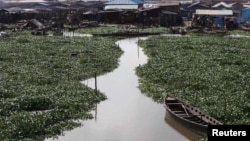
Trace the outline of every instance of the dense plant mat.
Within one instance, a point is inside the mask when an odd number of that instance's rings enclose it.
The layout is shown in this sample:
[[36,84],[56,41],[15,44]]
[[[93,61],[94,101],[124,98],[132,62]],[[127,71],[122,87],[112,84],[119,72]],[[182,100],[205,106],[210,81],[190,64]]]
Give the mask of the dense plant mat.
[[244,36],[242,35],[250,36],[250,32],[242,30],[232,30],[228,32],[232,35],[239,35]]
[[138,27],[130,27],[130,25],[123,25],[117,26],[119,25],[114,25],[112,26],[104,26],[92,28],[81,28],[76,30],[76,32],[90,34],[103,34],[119,32],[124,31],[138,32],[143,33],[165,33],[169,31],[166,28],[162,27],[146,27],[142,28]]
[[149,96],[154,98],[157,102],[162,102],[163,95],[168,94],[175,96],[189,103],[198,107],[206,113],[216,118],[226,124],[250,124],[250,52],[250,40],[247,38],[233,38],[218,36],[194,36],[171,37],[157,36],[144,41],[139,41],[139,43],[144,49],[149,57],[148,63],[142,66],[138,67],[136,71],[140,78],[140,89]]
[[115,39],[99,38],[82,38],[38,36],[33,36],[29,33],[25,32],[5,37],[0,37],[0,84],[0,140],[10,139],[42,139],[48,136],[57,135],[66,129],[70,129],[76,126],[80,125],[79,119],[89,119],[93,116],[88,112],[93,109],[97,103],[105,99],[105,95],[99,92],[96,95],[95,91],[87,87],[80,83],[81,80],[92,77],[96,74],[102,74],[111,71],[118,66],[118,59],[122,52],[119,47],[115,44]]

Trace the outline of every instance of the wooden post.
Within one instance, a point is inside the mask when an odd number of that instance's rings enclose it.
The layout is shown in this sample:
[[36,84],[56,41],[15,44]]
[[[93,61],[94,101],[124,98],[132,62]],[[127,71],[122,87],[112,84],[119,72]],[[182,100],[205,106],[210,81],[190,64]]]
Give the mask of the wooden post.
[[96,96],[98,94],[97,91],[97,76],[95,72],[95,90]]
[[95,106],[95,121],[97,121],[97,103]]
[[139,44],[137,48],[138,48],[137,50],[138,52],[138,60],[139,58],[140,53],[139,55]]

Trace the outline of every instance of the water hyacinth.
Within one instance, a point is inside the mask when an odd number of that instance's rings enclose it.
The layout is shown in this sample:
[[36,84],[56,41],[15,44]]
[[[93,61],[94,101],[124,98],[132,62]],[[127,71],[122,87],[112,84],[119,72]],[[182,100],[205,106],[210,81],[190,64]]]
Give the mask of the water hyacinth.
[[89,112],[94,108],[97,103],[105,99],[105,95],[99,92],[96,96],[95,91],[80,83],[80,80],[86,79],[92,77],[96,74],[99,75],[113,70],[118,64],[118,59],[122,52],[119,47],[115,44],[115,39],[101,38],[91,37],[93,38],[81,38],[37,36],[33,36],[26,32],[22,33],[14,34],[7,37],[1,37],[0,42],[1,46],[0,51],[0,127],[0,140],[11,139],[42,139],[48,136],[61,134],[64,130],[73,128],[80,125],[77,119],[88,119],[93,117]]
[[138,67],[136,71],[140,78],[140,89],[155,100],[161,103],[164,94],[168,93],[192,104],[198,107],[207,113],[226,124],[250,124],[249,110],[250,100],[249,92],[250,78],[250,72],[248,68],[250,67],[250,57],[249,55],[250,49],[249,45],[250,41],[246,38],[232,38],[216,36],[202,36],[190,35],[192,36],[174,37],[166,37],[162,36],[149,38],[148,40],[139,41],[139,43],[144,49],[147,55],[150,57],[148,63],[143,66]]

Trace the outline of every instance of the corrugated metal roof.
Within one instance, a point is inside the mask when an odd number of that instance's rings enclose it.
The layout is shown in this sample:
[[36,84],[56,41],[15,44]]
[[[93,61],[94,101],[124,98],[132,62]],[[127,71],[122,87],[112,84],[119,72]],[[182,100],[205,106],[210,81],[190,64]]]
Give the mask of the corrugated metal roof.
[[161,12],[164,14],[171,15],[179,15],[175,12],[173,12],[165,10],[166,11]]
[[87,15],[96,14],[96,12],[94,11],[86,11],[88,12],[84,12],[83,15]]
[[33,9],[24,9],[24,12],[27,13],[39,13],[37,10]]
[[197,5],[208,8],[209,6],[206,5],[201,3],[202,2],[198,1],[194,3],[189,5],[188,8],[190,8]]
[[15,12],[19,13],[17,12],[24,12],[24,9],[20,7],[13,7],[5,9],[6,11],[15,13]]
[[234,3],[230,4],[228,4],[224,2],[220,2],[212,6],[214,8],[221,6],[227,8],[231,8]]
[[248,8],[250,8],[250,5],[248,4],[244,4],[243,7]]
[[42,24],[42,23],[35,19],[32,19],[28,22],[32,23],[37,26],[38,29],[42,29],[46,27]]
[[162,2],[158,3],[159,8],[160,7],[173,6],[177,6],[181,5],[177,2]]
[[219,15],[224,16],[229,15],[233,15],[233,11],[231,10],[198,10],[200,9],[196,10],[196,14],[199,15],[214,15],[221,16]]
[[112,0],[104,4],[107,5],[133,5],[138,4],[136,5],[140,4],[144,4],[145,3],[141,0]]
[[107,5],[103,8],[106,10],[120,9],[123,9],[126,10],[124,9],[129,10],[137,10],[138,9],[138,5]]
[[0,12],[9,12],[5,9],[0,9]]

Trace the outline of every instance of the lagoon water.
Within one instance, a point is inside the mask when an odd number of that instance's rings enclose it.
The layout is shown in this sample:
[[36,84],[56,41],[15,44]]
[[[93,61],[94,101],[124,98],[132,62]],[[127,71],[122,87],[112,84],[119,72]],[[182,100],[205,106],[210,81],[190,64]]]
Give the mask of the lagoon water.
[[[140,39],[147,39],[145,38],[132,38],[118,41],[117,43],[124,52],[120,59],[118,68],[108,74],[97,77],[97,84],[98,90],[106,94],[108,99],[100,103],[96,106],[96,110],[92,111],[95,119],[91,120],[82,121],[83,126],[74,129],[70,131],[66,131],[63,136],[60,136],[56,139],[45,139],[48,141],[56,140],[61,141],[185,141],[190,140],[195,141],[200,138],[198,135],[182,127],[170,119],[166,115],[166,111],[161,103],[156,103],[150,98],[142,94],[138,87],[139,85],[138,78],[135,73],[135,68],[139,65],[144,65],[147,61],[147,56],[143,53],[142,49],[137,46],[137,41]],[[84,84],[92,88],[96,86],[93,78],[82,82]]]

